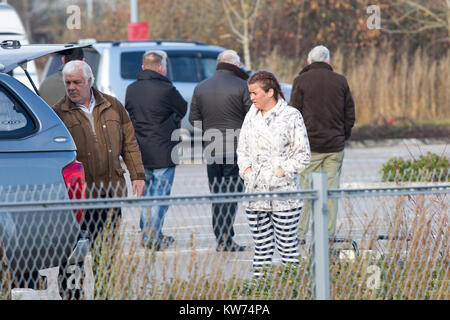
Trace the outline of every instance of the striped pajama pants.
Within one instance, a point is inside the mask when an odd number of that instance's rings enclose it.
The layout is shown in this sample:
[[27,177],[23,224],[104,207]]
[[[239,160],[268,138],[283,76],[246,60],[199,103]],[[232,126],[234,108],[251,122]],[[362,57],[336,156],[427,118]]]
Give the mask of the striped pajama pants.
[[291,210],[275,212],[265,211],[246,211],[246,215],[255,245],[255,249],[253,261],[253,273],[255,277],[263,277],[264,269],[271,266],[274,252],[276,246],[277,250],[281,256],[282,263],[285,264],[289,263],[298,264],[299,251],[297,238],[299,221],[301,212],[301,208]]

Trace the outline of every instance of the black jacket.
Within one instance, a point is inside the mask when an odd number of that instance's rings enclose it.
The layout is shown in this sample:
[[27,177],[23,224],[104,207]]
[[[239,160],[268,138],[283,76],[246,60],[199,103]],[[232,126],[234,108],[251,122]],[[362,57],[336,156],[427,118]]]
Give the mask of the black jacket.
[[[224,139],[223,156],[228,155],[235,154],[237,146],[238,131],[234,137],[230,135],[226,136],[226,130],[231,129],[236,130],[241,128],[245,116],[252,104],[249,93],[247,82],[248,75],[241,69],[229,63],[219,63],[213,76],[199,83],[195,88],[191,103],[189,118],[190,123],[194,126],[194,121],[202,121],[202,127],[203,131],[214,129],[220,130]],[[234,145],[234,150],[226,150],[226,137],[230,138],[228,141]],[[216,156],[221,156],[218,152]],[[209,131],[213,134],[215,132]]]
[[126,93],[125,106],[130,116],[135,130],[135,134],[140,148],[144,167],[151,169],[167,168],[175,165],[171,158],[171,154],[173,147],[178,143],[175,141],[171,141],[172,132],[180,127],[180,122],[187,111],[187,103],[168,78],[158,73],[151,70],[145,70],[137,74],[137,80],[128,86]]
[[345,141],[351,137],[351,131],[355,121],[355,108],[353,99],[346,78],[338,73],[333,72],[332,68],[329,64],[321,62],[314,62],[303,69],[294,81],[289,105],[296,107],[301,112],[307,129],[310,146],[312,152],[326,153],[338,152],[344,149]]

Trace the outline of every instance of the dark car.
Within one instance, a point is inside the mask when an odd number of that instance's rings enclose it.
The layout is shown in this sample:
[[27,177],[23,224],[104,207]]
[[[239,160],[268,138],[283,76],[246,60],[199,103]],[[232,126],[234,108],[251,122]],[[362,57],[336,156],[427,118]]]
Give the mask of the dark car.
[[48,54],[83,46],[75,45],[22,45],[17,41],[5,41],[0,44],[0,262],[0,299],[9,296],[11,289],[16,287],[38,289],[45,289],[46,280],[39,276],[39,270],[60,267],[62,279],[66,279],[74,274],[65,274],[66,270],[73,273],[73,268],[67,268],[71,264],[75,266],[82,262],[89,249],[89,240],[80,236],[80,222],[83,211],[74,209],[46,210],[39,202],[51,200],[66,200],[72,198],[83,198],[84,182],[84,170],[82,164],[76,161],[76,146],[69,132],[63,123],[50,107],[34,92],[10,75],[12,70],[32,60]]

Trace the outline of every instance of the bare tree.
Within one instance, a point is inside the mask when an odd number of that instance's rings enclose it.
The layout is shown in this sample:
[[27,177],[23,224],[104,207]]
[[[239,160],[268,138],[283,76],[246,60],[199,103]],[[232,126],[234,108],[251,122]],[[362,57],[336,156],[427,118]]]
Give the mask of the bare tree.
[[440,42],[446,42],[450,41],[450,0],[435,0],[431,1],[409,0],[399,0],[392,6],[398,9],[401,14],[392,16],[389,20],[395,27],[393,28],[384,29],[385,32],[394,33],[415,34],[431,30],[442,29],[446,31],[446,36],[438,40]]
[[254,22],[252,25],[252,22],[255,18],[259,8],[260,0],[253,1],[239,0],[236,6],[229,0],[222,0],[222,5],[226,15],[227,20],[233,33],[237,36],[239,41],[243,47],[245,65],[249,69],[251,69],[251,65],[250,44],[253,38]]

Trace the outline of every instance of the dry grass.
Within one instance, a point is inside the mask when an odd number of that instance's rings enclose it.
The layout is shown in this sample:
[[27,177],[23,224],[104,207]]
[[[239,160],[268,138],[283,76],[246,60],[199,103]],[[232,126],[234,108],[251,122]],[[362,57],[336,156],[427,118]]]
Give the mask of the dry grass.
[[[449,239],[448,235],[449,221],[449,203],[445,195],[384,197],[374,199],[375,206],[367,205],[367,199],[345,199],[345,218],[348,229],[347,238],[352,236],[351,230],[363,230],[362,240],[359,244],[360,254],[348,259],[340,255],[347,247],[330,256],[330,285],[331,299],[448,299],[449,285]],[[95,299],[177,299],[235,300],[250,299],[313,299],[313,279],[311,269],[311,256],[301,260],[299,267],[287,267],[275,266],[267,272],[266,279],[259,281],[240,277],[240,266],[237,262],[230,270],[223,255],[212,252],[199,254],[195,249],[197,244],[192,240],[190,253],[186,255],[179,253],[166,254],[147,251],[143,254],[139,244],[116,231],[115,239],[96,246],[94,252],[96,280]],[[379,233],[386,233],[391,240],[376,240]]]
[[[354,254],[349,244],[333,244],[330,248],[330,291],[332,299],[434,299],[447,300],[449,291],[449,212],[450,206],[448,194],[444,194],[346,198],[340,198],[341,211],[337,235],[358,240],[360,254]],[[113,300],[166,299],[188,300],[195,299],[218,300],[277,299],[281,300],[313,299],[313,260],[308,248],[302,248],[305,254],[299,265],[283,267],[276,264],[267,273],[263,280],[250,279],[250,264],[244,264],[239,260],[248,255],[241,256],[230,253],[218,253],[213,250],[197,250],[198,244],[193,234],[188,244],[181,250],[175,247],[169,252],[153,252],[142,248],[136,230],[122,229],[119,222],[117,230],[108,230],[95,240],[92,251],[94,280],[94,298]],[[10,278],[3,273],[5,260],[0,258],[2,265],[0,272],[1,289],[0,298],[9,298]],[[379,234],[385,234],[389,240],[380,240]]]
[[[410,300],[437,299],[448,300],[449,270],[449,239],[448,235],[449,221],[449,204],[446,195],[438,195],[428,196],[418,195],[397,197],[393,199],[376,199],[378,204],[373,210],[372,214],[366,214],[357,221],[353,216],[356,211],[364,210],[365,205],[362,200],[359,207],[354,201],[346,203],[346,215],[352,219],[351,223],[357,223],[364,231],[363,236],[365,240],[359,245],[366,248],[365,254],[361,254],[350,260],[336,260],[330,269],[330,278],[332,279],[331,294],[334,299],[405,299]],[[387,234],[389,240],[377,240],[377,234]]]
[[[343,54],[341,50],[331,53],[331,64],[336,72],[344,74],[348,80],[356,105],[356,119],[359,124],[368,123],[381,119],[408,118],[414,120],[434,120],[450,118],[450,53],[438,60],[431,58],[425,51],[418,49],[412,56],[408,56],[407,49],[399,56],[390,48],[385,49],[373,47],[365,51],[362,56],[357,56],[356,52]],[[291,83],[305,65],[307,59],[297,60],[284,59],[276,47],[271,54],[257,61],[256,66],[260,69],[273,70],[281,81]]]

